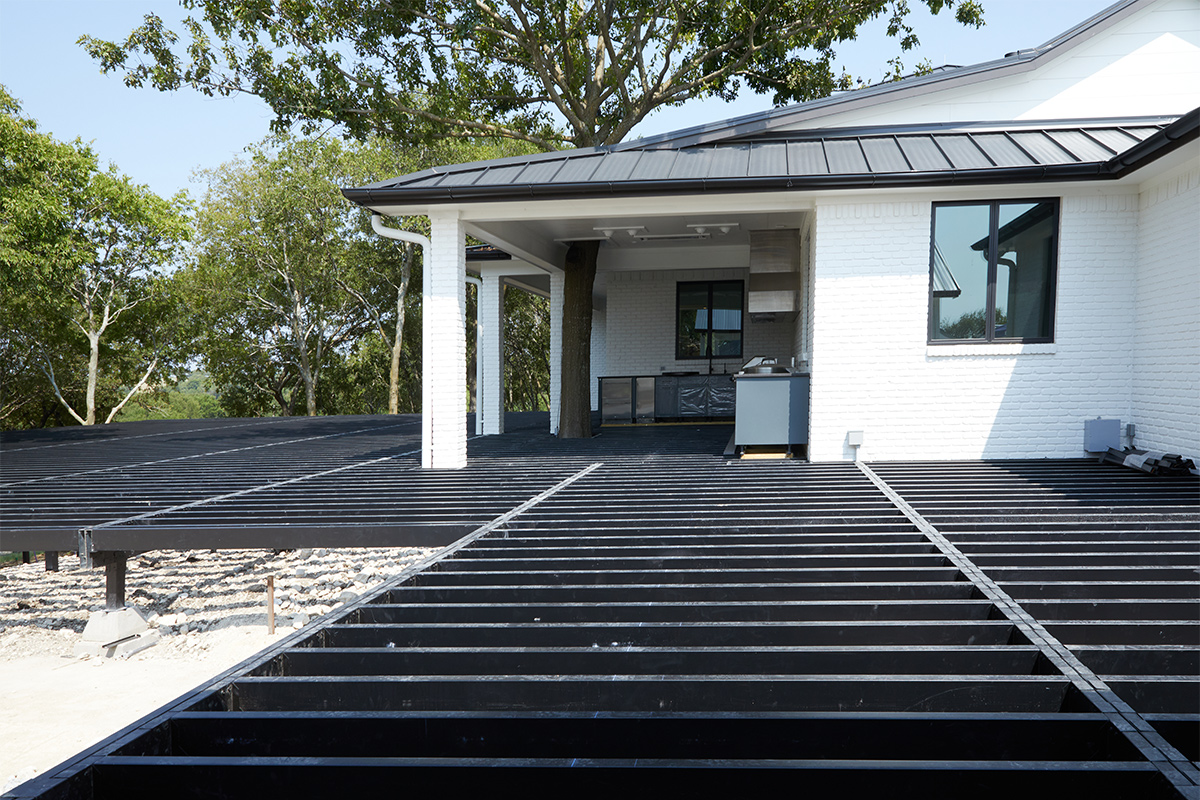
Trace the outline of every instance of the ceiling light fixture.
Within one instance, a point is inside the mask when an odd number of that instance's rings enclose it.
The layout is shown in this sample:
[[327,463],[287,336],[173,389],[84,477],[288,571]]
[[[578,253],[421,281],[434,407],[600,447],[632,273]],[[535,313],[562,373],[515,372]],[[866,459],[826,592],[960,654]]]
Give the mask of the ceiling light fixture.
[[611,238],[616,231],[625,231],[631,237],[635,237],[639,231],[644,231],[646,227],[639,225],[608,225],[595,227],[592,229],[602,234],[605,238]]
[[699,233],[705,233],[714,230],[718,231],[721,235],[726,235],[732,231],[740,227],[740,223],[723,222],[719,223],[708,223],[688,224],[687,227],[692,229]]

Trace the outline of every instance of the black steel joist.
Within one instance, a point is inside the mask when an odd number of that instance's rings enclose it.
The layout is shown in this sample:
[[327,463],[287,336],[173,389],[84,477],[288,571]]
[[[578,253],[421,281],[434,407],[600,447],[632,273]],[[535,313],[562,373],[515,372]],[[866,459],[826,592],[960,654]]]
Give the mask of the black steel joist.
[[17,798],[248,797],[432,790],[436,791],[754,794],[787,780],[819,794],[939,797],[1082,796],[1086,797],[1195,797],[1200,698],[1197,565],[1200,506],[1195,479],[1160,479],[1086,462],[837,465],[727,461],[719,457],[728,430],[616,431],[576,444],[515,434],[472,442],[473,491],[483,496],[503,485],[522,496],[454,546],[14,793]]

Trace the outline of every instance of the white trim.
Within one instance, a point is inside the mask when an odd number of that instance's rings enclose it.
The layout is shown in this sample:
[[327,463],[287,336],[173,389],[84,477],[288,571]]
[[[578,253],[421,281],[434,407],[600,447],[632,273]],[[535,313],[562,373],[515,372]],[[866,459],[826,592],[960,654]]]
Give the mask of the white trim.
[[1052,355],[1057,354],[1057,345],[1053,343],[1035,343],[1031,344],[1013,343],[979,343],[981,344],[927,345],[926,350],[926,357],[976,357],[999,356]]

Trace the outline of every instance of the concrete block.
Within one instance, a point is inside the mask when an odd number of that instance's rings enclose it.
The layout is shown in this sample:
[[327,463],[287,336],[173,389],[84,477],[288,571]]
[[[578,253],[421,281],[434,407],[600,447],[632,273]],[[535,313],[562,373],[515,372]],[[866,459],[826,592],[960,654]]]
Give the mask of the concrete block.
[[106,657],[124,657],[152,646],[159,640],[159,633],[151,629],[142,613],[134,607],[126,607],[119,610],[105,610],[93,612],[83,632],[81,641],[76,644],[73,651],[75,657],[87,656]]

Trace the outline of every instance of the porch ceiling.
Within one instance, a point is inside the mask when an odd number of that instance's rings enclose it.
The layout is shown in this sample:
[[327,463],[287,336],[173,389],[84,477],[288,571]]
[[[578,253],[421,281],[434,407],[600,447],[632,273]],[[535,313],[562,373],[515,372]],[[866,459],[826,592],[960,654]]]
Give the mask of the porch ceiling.
[[[801,207],[786,211],[718,211],[682,208],[669,213],[655,214],[639,211],[622,216],[571,216],[565,215],[552,218],[475,220],[469,224],[472,234],[505,249],[512,248],[518,256],[540,266],[547,271],[560,267],[570,241],[602,239],[594,297],[597,307],[603,308],[606,297],[606,274],[613,272],[676,269],[713,269],[746,268],[749,262],[749,231],[789,228],[802,229],[807,223],[808,211]],[[537,254],[521,242],[538,242],[542,247]]]

